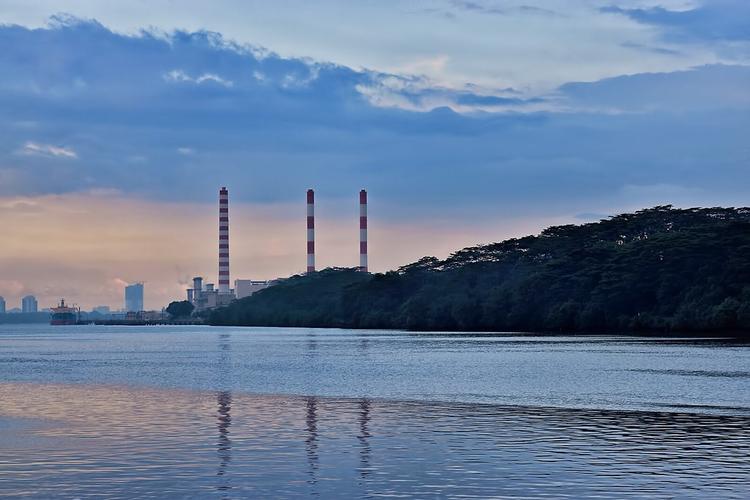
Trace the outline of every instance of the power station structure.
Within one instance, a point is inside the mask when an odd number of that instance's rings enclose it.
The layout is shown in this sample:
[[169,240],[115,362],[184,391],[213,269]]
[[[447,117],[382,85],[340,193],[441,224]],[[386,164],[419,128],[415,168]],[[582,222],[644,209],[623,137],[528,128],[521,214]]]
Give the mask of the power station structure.
[[193,277],[193,287],[187,290],[187,300],[193,304],[196,310],[204,310],[227,305],[236,299],[235,290],[230,288],[230,256],[229,233],[229,195],[227,187],[222,187],[219,191],[218,232],[218,289],[211,283],[203,284],[203,277]]
[[[257,280],[239,279],[234,282],[235,288],[230,288],[231,279],[230,274],[230,238],[229,193],[227,187],[222,187],[219,191],[218,236],[218,288],[212,283],[205,283],[202,277],[193,277],[193,287],[187,290],[187,301],[193,304],[197,312],[227,305],[237,299],[243,298],[275,284],[280,280]],[[359,194],[359,265],[357,269],[362,272],[368,272],[368,251],[367,192],[363,188]],[[306,273],[315,273],[315,198],[313,189],[307,189],[307,215],[306,219],[307,237],[306,253],[307,257]]]
[[307,272],[311,273],[315,271],[315,227],[314,204],[314,193],[313,189],[308,189],[307,194]]
[[359,270],[363,272],[368,272],[368,237],[367,230],[368,232],[367,207],[367,194],[366,190],[362,189],[359,194],[360,212],[360,257]]
[[221,187],[219,194],[219,267],[218,271],[219,283],[219,287],[218,294],[223,295],[232,293],[229,287],[230,283],[229,238],[229,206],[228,191],[225,187]]

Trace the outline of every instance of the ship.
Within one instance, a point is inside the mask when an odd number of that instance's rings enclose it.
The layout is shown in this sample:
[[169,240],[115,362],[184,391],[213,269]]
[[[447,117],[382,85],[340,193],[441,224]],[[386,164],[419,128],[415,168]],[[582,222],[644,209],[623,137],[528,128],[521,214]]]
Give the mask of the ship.
[[50,323],[52,325],[76,325],[78,321],[78,308],[66,306],[64,299],[61,299],[59,306],[51,309],[51,314],[52,312]]

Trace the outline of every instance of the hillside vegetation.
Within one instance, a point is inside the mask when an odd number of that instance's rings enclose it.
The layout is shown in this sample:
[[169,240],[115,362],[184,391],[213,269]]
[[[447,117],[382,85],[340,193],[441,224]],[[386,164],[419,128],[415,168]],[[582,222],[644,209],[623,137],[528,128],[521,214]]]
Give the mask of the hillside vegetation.
[[461,249],[443,261],[430,256],[386,274],[363,274],[351,269],[330,269],[308,275],[294,277],[213,313],[209,322],[218,325],[289,326],[403,329],[416,330],[611,332],[730,332],[744,335],[750,332],[750,208],[703,208],[683,209],[661,206],[629,214],[622,214],[596,223],[550,227],[538,235]]

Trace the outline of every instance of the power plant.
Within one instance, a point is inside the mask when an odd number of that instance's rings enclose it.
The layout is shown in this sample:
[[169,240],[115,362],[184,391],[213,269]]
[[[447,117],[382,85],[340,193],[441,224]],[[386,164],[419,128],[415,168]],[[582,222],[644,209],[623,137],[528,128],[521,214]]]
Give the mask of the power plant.
[[226,187],[222,187],[219,194],[219,268],[218,272],[219,282],[219,287],[218,294],[225,295],[232,293],[229,287],[230,283],[229,241],[229,206],[228,191]]
[[315,244],[314,199],[314,191],[310,188],[307,192],[307,272],[311,273],[315,271]]
[[359,270],[363,272],[368,272],[368,259],[367,216],[367,194],[366,190],[362,189],[359,194],[360,202],[360,259]]
[[[235,287],[231,288],[230,266],[229,193],[227,187],[222,187],[219,191],[218,236],[218,289],[211,283],[204,283],[202,277],[193,277],[193,287],[187,290],[187,301],[193,304],[196,310],[204,310],[227,305],[234,300],[243,298],[279,282],[279,280],[255,280],[241,279],[235,280]],[[306,273],[314,273],[316,269],[315,258],[315,198],[313,189],[307,189],[306,234],[307,238],[306,253],[307,258],[306,267]],[[359,193],[359,265],[357,269],[362,272],[368,272],[368,247],[367,192],[363,188]]]

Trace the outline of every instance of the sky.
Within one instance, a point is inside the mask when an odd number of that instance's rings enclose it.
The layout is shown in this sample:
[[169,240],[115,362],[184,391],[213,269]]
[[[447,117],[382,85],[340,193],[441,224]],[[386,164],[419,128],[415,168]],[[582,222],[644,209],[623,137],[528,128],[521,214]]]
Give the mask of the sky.
[[358,265],[358,190],[369,190],[371,271],[388,271],[427,255],[443,257],[465,246],[536,233],[548,225],[589,222],[615,214],[661,204],[681,206],[748,206],[750,169],[750,3],[743,0],[463,0],[272,2],[228,0],[33,1],[0,0],[0,293],[13,308],[24,294],[35,294],[44,308],[64,298],[85,308],[101,305],[122,308],[124,283],[146,281],[146,307],[158,309],[181,297],[194,274],[216,282],[217,189],[228,186],[231,200],[232,278],[271,279],[305,270],[305,189],[316,189],[318,267]]

